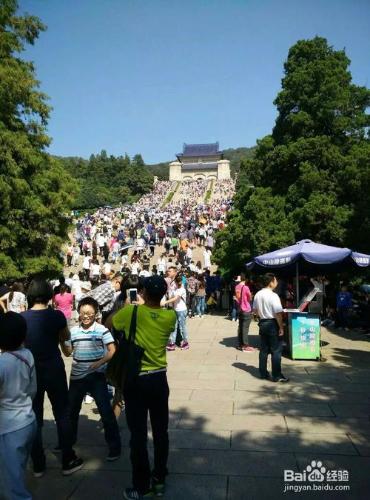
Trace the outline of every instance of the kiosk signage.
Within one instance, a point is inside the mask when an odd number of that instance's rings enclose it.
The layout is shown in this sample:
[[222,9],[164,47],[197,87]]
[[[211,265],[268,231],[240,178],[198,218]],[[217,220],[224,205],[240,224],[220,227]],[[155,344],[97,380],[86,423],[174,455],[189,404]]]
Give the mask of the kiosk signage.
[[289,314],[289,328],[291,353],[292,359],[320,359],[320,316],[316,314],[297,312],[293,312]]

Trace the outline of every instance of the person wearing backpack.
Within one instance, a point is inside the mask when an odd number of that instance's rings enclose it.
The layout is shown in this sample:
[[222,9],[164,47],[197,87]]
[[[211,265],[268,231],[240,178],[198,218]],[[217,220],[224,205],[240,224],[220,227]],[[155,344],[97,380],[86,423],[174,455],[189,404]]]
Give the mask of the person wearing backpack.
[[[132,487],[125,489],[123,498],[137,500],[155,495],[161,496],[164,494],[169,448],[168,428],[169,412],[168,403],[169,391],[166,372],[167,363],[166,358],[166,347],[169,336],[176,326],[176,316],[173,310],[161,308],[161,300],[167,290],[167,284],[162,276],[152,276],[145,279],[143,285],[143,305],[127,305],[116,313],[112,319],[113,326],[116,330],[124,332],[125,337],[128,337],[135,307],[137,307],[136,314],[135,344],[144,350],[140,370],[138,374],[125,383],[123,392],[127,422],[131,434],[130,445],[131,451],[130,456],[132,467]],[[154,467],[151,473],[147,447],[147,426],[148,412],[150,416],[153,437],[154,453]]]
[[33,440],[36,433],[36,419],[32,406],[32,400],[37,393],[36,375],[33,356],[31,352],[23,346],[27,330],[26,320],[20,315],[14,312],[9,312],[0,316],[0,455],[0,492],[7,498],[14,500],[22,499],[31,500],[31,494],[27,491],[25,483],[25,475],[27,463],[31,450]]
[[167,256],[168,256],[171,249],[172,239],[169,235],[167,235],[164,240],[165,254]]

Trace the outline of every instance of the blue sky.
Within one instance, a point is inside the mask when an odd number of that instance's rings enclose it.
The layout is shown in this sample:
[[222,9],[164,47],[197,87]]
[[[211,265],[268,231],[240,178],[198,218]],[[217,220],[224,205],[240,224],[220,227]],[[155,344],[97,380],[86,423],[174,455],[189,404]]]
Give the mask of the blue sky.
[[48,27],[34,47],[27,49],[26,57],[34,61],[42,90],[48,94],[53,108],[49,124],[49,134],[53,137],[50,153],[86,157],[103,149],[114,155],[141,153],[146,163],[172,160],[182,149],[182,144],[219,141],[221,148],[249,146],[271,131],[277,113],[272,103],[280,87],[284,63],[290,46],[300,39],[324,35],[336,49],[344,48],[352,62],[351,69],[354,83],[370,86],[370,0],[19,0],[20,10],[39,16]]

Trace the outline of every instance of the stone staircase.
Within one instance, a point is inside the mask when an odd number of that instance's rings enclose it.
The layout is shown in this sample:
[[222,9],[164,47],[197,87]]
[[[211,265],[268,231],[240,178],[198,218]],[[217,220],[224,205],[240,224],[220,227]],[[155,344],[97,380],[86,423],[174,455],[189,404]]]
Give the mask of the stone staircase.
[[181,183],[180,181],[176,181],[172,184],[171,188],[165,198],[163,204],[162,202],[161,208],[163,208],[170,203],[178,201],[181,198],[180,193],[180,187]]
[[212,179],[210,180],[209,180],[205,194],[202,201],[207,204],[211,202],[213,194],[214,182],[216,182]]

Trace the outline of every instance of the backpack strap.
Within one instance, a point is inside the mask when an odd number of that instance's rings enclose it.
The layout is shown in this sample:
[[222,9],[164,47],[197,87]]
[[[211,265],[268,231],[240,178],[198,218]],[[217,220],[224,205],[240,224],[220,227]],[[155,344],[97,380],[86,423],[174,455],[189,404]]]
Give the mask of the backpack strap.
[[7,351],[7,353],[15,357],[27,365],[30,370],[32,369],[32,368],[28,360],[24,357],[18,353],[13,352],[11,351]]
[[133,311],[131,318],[129,335],[128,338],[128,343],[134,343],[136,334],[137,317],[137,313],[138,307],[139,306],[135,305]]

